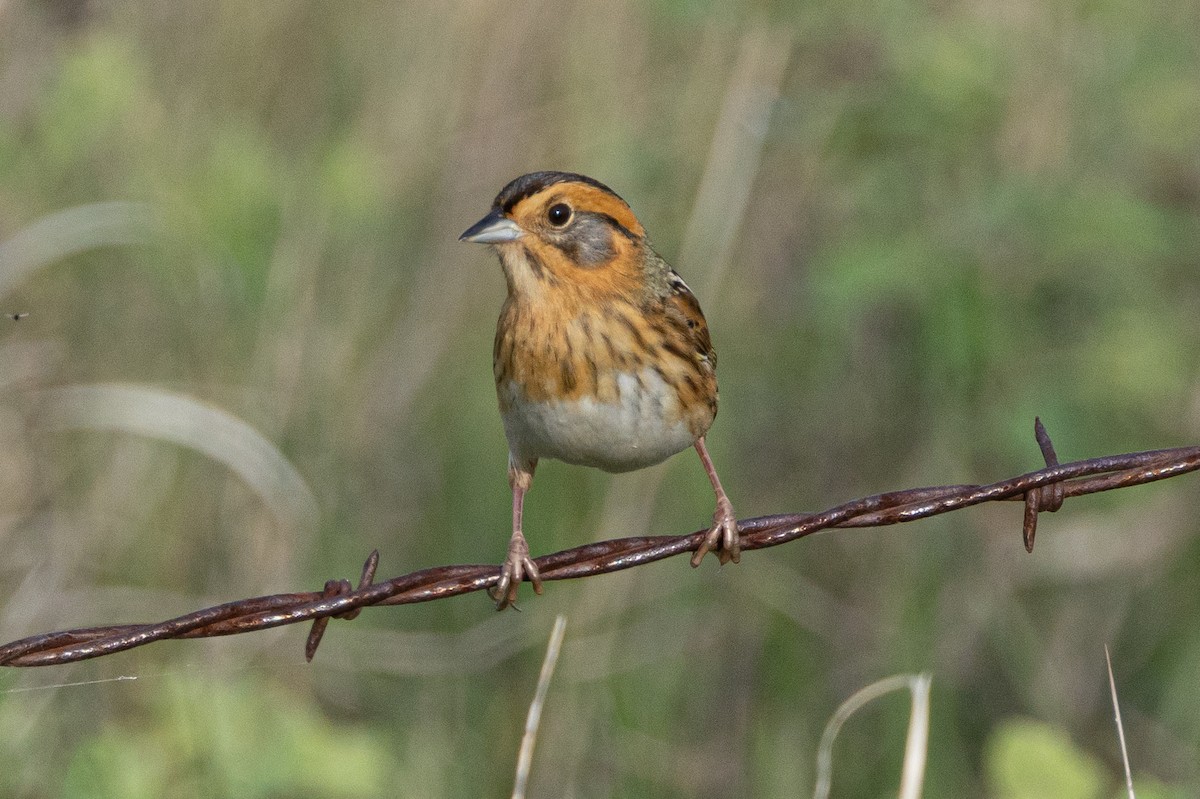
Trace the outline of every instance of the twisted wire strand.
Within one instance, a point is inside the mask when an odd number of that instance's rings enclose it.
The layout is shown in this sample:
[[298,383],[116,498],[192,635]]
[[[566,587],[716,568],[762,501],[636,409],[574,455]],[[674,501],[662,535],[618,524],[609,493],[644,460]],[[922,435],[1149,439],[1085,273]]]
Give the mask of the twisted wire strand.
[[[492,588],[500,578],[497,565],[453,565],[428,568],[380,582],[373,581],[380,557],[375,550],[366,560],[357,589],[346,579],[329,580],[322,591],[280,594],[237,600],[157,623],[83,628],[35,635],[0,646],[0,665],[18,667],[49,666],[104,656],[165,639],[196,638],[238,634],[296,623],[313,622],[304,651],[311,661],[330,618],[353,619],[365,607],[426,602]],[[1166,479],[1200,469],[1200,446],[1113,455],[1060,464],[1040,419],[1035,424],[1036,436],[1047,467],[987,485],[948,485],[895,491],[857,499],[817,513],[794,513],[758,517],[740,521],[742,551],[774,547],[830,528],[869,527],[905,523],[991,501],[1020,501],[1025,503],[1022,537],[1027,550],[1032,552],[1039,513],[1059,510],[1065,499]],[[621,538],[582,545],[535,559],[543,581],[576,579],[630,568],[696,550],[707,533],[706,529],[683,535]]]

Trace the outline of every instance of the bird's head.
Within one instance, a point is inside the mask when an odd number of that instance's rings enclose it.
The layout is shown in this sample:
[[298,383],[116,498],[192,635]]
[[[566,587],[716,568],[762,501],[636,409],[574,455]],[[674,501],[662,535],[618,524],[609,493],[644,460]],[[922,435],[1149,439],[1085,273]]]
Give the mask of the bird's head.
[[657,260],[646,241],[645,231],[626,202],[608,187],[592,178],[573,173],[545,171],[523,175],[509,183],[498,195],[489,213],[459,237],[463,241],[494,245],[506,274],[510,297],[533,300],[548,294],[598,296],[617,293],[632,297],[646,290],[650,263]]

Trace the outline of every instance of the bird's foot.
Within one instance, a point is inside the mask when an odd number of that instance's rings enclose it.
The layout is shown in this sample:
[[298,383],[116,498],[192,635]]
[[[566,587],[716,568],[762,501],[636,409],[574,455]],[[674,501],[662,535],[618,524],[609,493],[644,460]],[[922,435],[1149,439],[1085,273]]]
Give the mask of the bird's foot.
[[503,610],[516,602],[520,583],[527,578],[532,583],[535,593],[542,594],[543,590],[538,569],[530,557],[527,543],[522,534],[516,533],[510,541],[507,557],[500,569],[500,579],[488,592],[491,598],[496,602],[497,610]]
[[740,548],[738,524],[731,503],[723,497],[718,502],[713,518],[713,524],[691,559],[691,564],[694,568],[699,566],[708,552],[712,551],[718,558],[721,566],[731,561],[735,563],[740,562]]

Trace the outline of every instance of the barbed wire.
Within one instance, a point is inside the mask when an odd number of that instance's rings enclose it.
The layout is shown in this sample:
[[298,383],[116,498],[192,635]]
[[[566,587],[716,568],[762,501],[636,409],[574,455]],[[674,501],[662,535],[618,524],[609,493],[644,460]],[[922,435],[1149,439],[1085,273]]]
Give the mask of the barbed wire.
[[[269,595],[230,602],[157,623],[83,628],[35,635],[0,646],[0,665],[17,667],[50,666],[103,656],[166,639],[197,638],[246,633],[295,623],[314,622],[305,645],[306,659],[312,660],[330,618],[353,620],[364,607],[426,602],[492,588],[500,578],[496,564],[443,566],[420,570],[382,582],[373,582],[380,556],[376,550],[366,559],[357,588],[345,579],[329,580],[322,591]],[[1065,499],[1170,478],[1200,469],[1200,446],[1113,455],[1059,464],[1052,443],[1040,421],[1035,419],[1035,434],[1047,468],[986,485],[951,485],[895,491],[857,499],[818,513],[797,513],[757,517],[739,522],[742,551],[773,547],[831,528],[882,526],[913,521],[987,502],[1017,500],[1025,503],[1022,531],[1025,548],[1032,553],[1039,513],[1059,510]],[[696,550],[708,530],[683,535],[619,538],[584,545],[534,559],[543,581],[574,579],[626,569]]]

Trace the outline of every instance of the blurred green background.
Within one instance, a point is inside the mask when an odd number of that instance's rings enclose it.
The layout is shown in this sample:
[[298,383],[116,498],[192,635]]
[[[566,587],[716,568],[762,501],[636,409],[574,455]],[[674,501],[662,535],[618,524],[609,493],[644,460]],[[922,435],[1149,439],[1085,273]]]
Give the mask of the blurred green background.
[[[815,510],[867,493],[931,484],[993,481],[1040,465],[1031,425],[1040,414],[1065,460],[1200,440],[1200,11],[1193,0],[972,3],[865,2],[441,3],[0,1],[0,311],[30,315],[0,324],[0,639],[93,624],[155,620],[233,598],[318,587],[381,548],[383,577],[438,564],[500,562],[510,527],[505,448],[490,376],[491,337],[504,286],[493,256],[455,241],[509,179],[533,169],[570,169],[600,178],[622,194],[702,300],[721,356],[722,410],[708,440],[740,515]],[[334,623],[313,665],[302,662],[303,629],[154,646],[68,667],[0,673],[0,794],[8,797],[506,797],[523,721],[554,615],[567,614],[567,640],[544,714],[531,797],[793,797],[811,794],[818,737],[837,705],[857,688],[891,674],[928,670],[934,677],[926,797],[1115,797],[1122,777],[1102,650],[1110,645],[1140,797],[1200,795],[1200,493],[1194,476],[1071,502],[1042,523],[1036,553],[1023,552],[1018,505],[981,507],[902,527],[836,532],[693,572],[683,558],[577,583],[556,583],[502,615],[481,595],[366,613],[352,624]],[[538,554],[615,535],[690,532],[708,523],[713,498],[694,455],[622,477],[545,463],[528,501],[526,530]],[[886,797],[897,787],[909,701],[897,693],[850,720],[835,747],[834,797]]]

